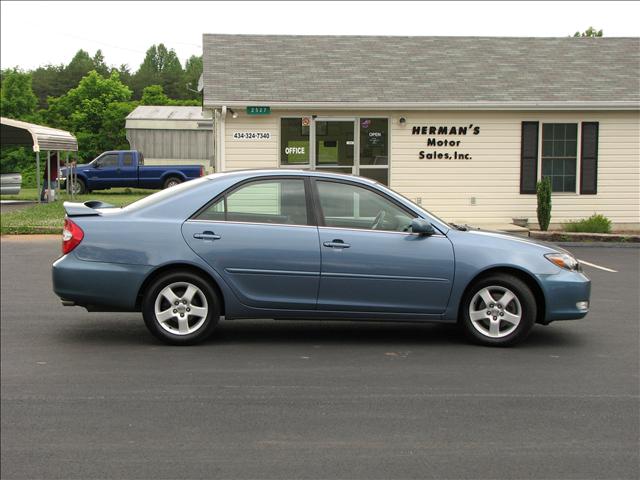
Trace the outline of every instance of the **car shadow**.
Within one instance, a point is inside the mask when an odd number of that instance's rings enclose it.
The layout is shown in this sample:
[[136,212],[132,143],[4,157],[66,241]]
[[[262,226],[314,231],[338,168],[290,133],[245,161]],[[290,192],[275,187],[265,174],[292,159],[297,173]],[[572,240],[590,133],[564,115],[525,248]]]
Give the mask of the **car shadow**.
[[[223,320],[215,329],[213,336],[201,345],[248,344],[336,344],[365,345],[396,344],[420,346],[430,345],[435,346],[468,345],[472,344],[457,325],[452,324],[354,321],[289,320],[285,321],[263,320]],[[163,344],[149,333],[141,320],[137,321],[124,319],[94,319],[89,323],[74,327],[68,327],[58,332],[60,341],[66,343],[75,343],[112,345],[142,345],[157,346]],[[553,327],[535,326],[528,338],[517,348],[564,347],[577,347],[584,343],[577,331],[562,331]]]
[[242,343],[253,344],[262,343],[353,344],[391,344],[395,343],[420,345],[429,344],[464,344],[468,342],[456,325],[379,322],[329,321],[311,321],[236,320],[222,322],[208,343]]

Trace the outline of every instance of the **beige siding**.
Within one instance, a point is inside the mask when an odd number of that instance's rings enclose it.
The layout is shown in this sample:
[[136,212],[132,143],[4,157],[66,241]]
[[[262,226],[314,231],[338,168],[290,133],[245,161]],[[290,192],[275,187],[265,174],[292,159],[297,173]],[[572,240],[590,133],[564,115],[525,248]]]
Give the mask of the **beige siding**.
[[[240,113],[236,120],[227,115],[225,138],[225,171],[244,169],[277,168],[279,152],[279,115],[257,116],[248,116]],[[267,140],[239,140],[234,138],[234,132],[268,132],[272,137]]]
[[[402,126],[396,121],[392,122],[391,184],[394,189],[413,199],[421,197],[424,206],[447,219],[480,223],[509,223],[513,217],[526,217],[535,222],[536,196],[519,194],[521,121],[538,121],[542,123],[568,123],[584,121],[598,121],[600,125],[598,164],[598,195],[586,195],[559,193],[553,195],[552,222],[557,223],[590,216],[595,212],[606,215],[616,223],[629,223],[636,224],[640,222],[640,131],[638,112],[569,112],[565,113],[515,112],[436,112],[432,113],[408,113],[406,126]],[[479,135],[460,136],[461,146],[434,148],[443,152],[460,150],[473,156],[471,160],[427,160],[418,158],[419,150],[434,150],[426,146],[427,136],[411,134],[412,125],[466,125],[473,124],[481,127]],[[457,138],[452,136],[438,138]]]
[[[526,217],[535,222],[536,196],[519,194],[520,174],[520,141],[522,121],[566,123],[589,121],[599,121],[598,195],[553,194],[552,224],[591,216],[595,212],[608,216],[619,226],[640,224],[640,114],[636,112],[465,112],[355,112],[285,111],[266,116],[249,117],[241,113],[237,119],[227,116],[225,140],[225,169],[277,168],[279,160],[279,120],[281,116],[313,115],[337,117],[356,116],[386,116],[390,118],[390,187],[415,201],[419,199],[424,207],[447,220],[474,223],[510,223],[513,217]],[[446,136],[436,135],[437,139],[461,140],[460,147],[427,147],[428,135],[411,135],[412,126],[470,126],[481,126],[479,135]],[[420,150],[444,152],[460,151],[472,155],[470,160],[437,160],[419,159]],[[270,140],[238,140],[233,138],[233,132],[271,132]],[[399,117],[406,117],[406,125],[400,125]]]

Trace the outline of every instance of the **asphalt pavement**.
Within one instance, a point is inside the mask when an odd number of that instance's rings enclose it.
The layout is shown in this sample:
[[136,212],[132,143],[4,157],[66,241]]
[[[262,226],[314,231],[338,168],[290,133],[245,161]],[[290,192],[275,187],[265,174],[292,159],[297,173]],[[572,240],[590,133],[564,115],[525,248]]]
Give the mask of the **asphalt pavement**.
[[32,237],[1,240],[1,475],[3,479],[49,478],[70,479],[115,478],[342,478],[349,479],[568,478],[638,479],[640,407],[639,384],[639,248],[570,248],[580,258],[618,273],[585,267],[593,282],[592,311],[585,319],[535,327],[527,342],[513,349],[498,349],[469,345],[455,327],[442,325],[318,322],[222,321],[214,339],[195,347],[166,347],[150,336],[138,314],[88,313],[83,309],[63,307],[51,291],[50,264],[59,254],[60,240]]

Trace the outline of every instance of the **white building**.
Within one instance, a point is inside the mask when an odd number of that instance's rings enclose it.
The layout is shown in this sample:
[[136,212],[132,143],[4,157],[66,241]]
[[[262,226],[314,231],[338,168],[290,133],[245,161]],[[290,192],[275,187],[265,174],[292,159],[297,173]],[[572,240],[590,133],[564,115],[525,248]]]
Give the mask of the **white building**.
[[204,39],[204,110],[214,118],[216,171],[256,168],[304,168],[356,174],[376,179],[448,220],[475,224],[508,223],[517,217],[536,223],[536,182],[549,175],[553,185],[552,226],[598,213],[608,216],[618,228],[640,229],[640,38],[529,38],[290,36],[207,35]]

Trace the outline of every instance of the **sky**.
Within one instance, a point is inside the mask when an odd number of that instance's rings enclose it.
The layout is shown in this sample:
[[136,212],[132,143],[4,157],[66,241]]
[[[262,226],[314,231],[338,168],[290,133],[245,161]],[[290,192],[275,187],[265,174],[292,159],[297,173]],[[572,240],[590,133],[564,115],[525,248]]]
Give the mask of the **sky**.
[[341,35],[529,36],[562,37],[592,26],[604,30],[604,36],[640,36],[640,2],[330,2],[91,2],[23,2],[2,0],[0,4],[0,64],[3,69],[17,67],[28,70],[42,65],[68,63],[79,48],[93,53],[100,48],[108,65],[128,64],[134,72],[143,60],[146,51],[152,44],[161,43],[174,49],[183,63],[191,55],[201,55],[202,33],[254,34]]

